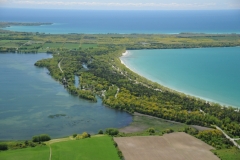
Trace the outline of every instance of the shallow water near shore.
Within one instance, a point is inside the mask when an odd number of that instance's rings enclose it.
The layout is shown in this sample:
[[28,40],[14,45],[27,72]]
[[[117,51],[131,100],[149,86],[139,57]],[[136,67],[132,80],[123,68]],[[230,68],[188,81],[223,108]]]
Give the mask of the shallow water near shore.
[[228,48],[210,48],[188,49],[172,49],[150,50],[138,50],[130,51],[121,58],[125,65],[135,72],[153,81],[175,90],[191,95],[202,98],[208,101],[215,102],[228,106],[239,107],[240,109],[240,62],[239,64],[240,56],[240,47],[230,47]]
[[97,133],[99,129],[103,129],[111,127],[120,128],[126,126],[132,122],[132,116],[125,112],[119,111],[103,106],[100,98],[98,98],[98,102],[95,103],[72,96],[67,92],[61,84],[51,78],[51,76],[47,74],[48,70],[47,69],[35,67],[34,63],[38,60],[51,57],[51,55],[43,53],[39,54],[9,54],[0,54],[0,86],[1,90],[0,95],[0,140],[19,140],[30,139],[34,135],[45,133],[48,134],[53,138],[61,137],[70,135],[74,133],[81,133],[84,131],[91,133]]

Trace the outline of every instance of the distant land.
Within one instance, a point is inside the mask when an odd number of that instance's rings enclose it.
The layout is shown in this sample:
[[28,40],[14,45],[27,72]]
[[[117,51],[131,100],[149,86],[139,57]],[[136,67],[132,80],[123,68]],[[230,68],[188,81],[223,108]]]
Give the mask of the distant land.
[[0,28],[4,28],[12,26],[35,26],[48,25],[52,25],[52,23],[42,23],[38,22],[34,23],[31,23],[27,22],[29,23],[15,22],[0,22]]

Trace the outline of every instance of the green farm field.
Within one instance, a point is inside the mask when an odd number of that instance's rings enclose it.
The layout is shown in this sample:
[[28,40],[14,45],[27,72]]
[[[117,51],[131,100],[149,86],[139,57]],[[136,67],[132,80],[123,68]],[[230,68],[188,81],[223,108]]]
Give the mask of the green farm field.
[[48,48],[46,47],[53,48],[62,47],[63,45],[64,44],[59,42],[53,43],[48,43],[48,42],[44,44],[43,47],[44,48]]
[[213,152],[220,158],[223,160],[239,160],[240,158],[240,150],[234,147],[230,149],[228,149],[214,150]]
[[11,47],[9,48],[13,47],[16,48],[21,46],[22,45],[28,41],[26,40],[0,40],[0,47]]
[[37,146],[39,147],[31,148],[19,149],[15,150],[1,151],[0,154],[0,159],[3,160],[44,160],[49,158],[49,147],[47,146]]
[[96,48],[97,46],[97,44],[82,44],[79,46],[83,49],[90,48]]
[[63,47],[70,50],[73,49],[79,49],[79,45],[81,44],[77,43],[65,43]]
[[72,160],[79,160],[77,159],[86,160],[93,160],[97,159],[102,160],[119,160],[118,154],[116,149],[110,136],[97,136],[95,137],[78,140],[75,140],[62,142],[51,144],[52,152],[52,160],[66,160],[70,158]]
[[32,148],[17,149],[13,150],[4,151],[0,151],[0,159],[3,160],[45,160],[49,159],[50,154],[50,150],[49,145],[51,148],[51,160],[80,160],[78,159],[85,160],[93,160],[97,159],[102,160],[119,160],[120,158],[118,157],[117,150],[114,145],[114,143],[112,139],[112,137],[108,136],[100,135],[99,135],[89,138],[78,140],[72,140],[68,138],[66,138],[48,141],[46,146],[39,146]]

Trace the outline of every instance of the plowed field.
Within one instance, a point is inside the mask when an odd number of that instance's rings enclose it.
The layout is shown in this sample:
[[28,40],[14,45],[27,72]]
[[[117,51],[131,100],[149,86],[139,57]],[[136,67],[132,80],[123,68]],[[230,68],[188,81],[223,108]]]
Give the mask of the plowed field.
[[125,160],[219,160],[219,158],[213,154],[210,150],[214,148],[194,137],[182,132],[175,132],[177,133],[166,134],[162,136],[135,137],[122,137],[114,138],[115,142],[117,143],[119,148],[122,152],[124,156]]

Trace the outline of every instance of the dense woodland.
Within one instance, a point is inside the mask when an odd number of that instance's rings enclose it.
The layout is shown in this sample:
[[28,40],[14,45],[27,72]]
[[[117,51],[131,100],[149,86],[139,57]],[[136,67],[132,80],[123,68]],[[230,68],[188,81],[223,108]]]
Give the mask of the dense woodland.
[[[119,58],[126,49],[150,49],[173,48],[219,47],[240,46],[240,34],[220,35],[190,34],[164,35],[136,35],[138,34],[122,35],[115,34],[111,35],[87,35],[83,34],[63,35],[48,35],[36,33],[21,33],[5,32],[0,37],[0,52],[12,52],[14,51],[22,53],[31,52],[48,52],[53,54],[53,58],[40,60],[35,65],[39,67],[46,67],[53,78],[62,83],[71,94],[96,102],[96,95],[100,96],[106,106],[131,113],[137,112],[183,123],[205,126],[217,125],[227,132],[231,137],[240,137],[240,112],[234,108],[212,103],[174,91],[158,84],[150,81],[134,73],[127,68],[120,62]],[[79,88],[74,86],[74,75],[79,76],[80,82]],[[63,71],[59,69],[59,63]],[[84,63],[87,67],[83,67]]]

